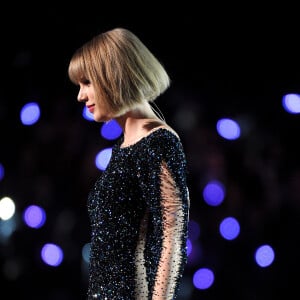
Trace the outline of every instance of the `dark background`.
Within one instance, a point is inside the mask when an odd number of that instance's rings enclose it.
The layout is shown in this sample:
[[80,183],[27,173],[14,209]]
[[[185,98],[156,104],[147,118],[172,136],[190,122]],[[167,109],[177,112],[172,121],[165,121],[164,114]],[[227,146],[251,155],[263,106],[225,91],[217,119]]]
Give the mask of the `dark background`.
[[[191,197],[191,218],[200,224],[201,255],[198,261],[187,266],[184,281],[189,292],[180,299],[219,299],[223,297],[233,299],[282,299],[292,292],[297,292],[298,245],[300,172],[299,165],[299,116],[288,114],[281,105],[282,96],[287,92],[300,93],[299,26],[297,8],[286,5],[236,5],[212,3],[211,7],[200,4],[182,3],[113,3],[91,2],[61,5],[43,2],[32,6],[27,3],[9,4],[2,10],[1,29],[0,161],[5,167],[5,177],[0,183],[0,197],[8,195],[15,200],[19,216],[25,207],[33,203],[41,205],[47,210],[47,221],[44,227],[38,230],[27,229],[21,222],[9,241],[2,244],[0,249],[1,299],[85,299],[86,275],[81,256],[82,246],[89,241],[89,227],[86,209],[86,196],[99,172],[94,166],[94,155],[102,148],[112,144],[99,136],[100,124],[88,122],[81,117],[82,107],[76,101],[77,89],[67,79],[68,62],[75,49],[97,33],[119,26],[132,30],[164,64],[172,80],[172,86],[157,102],[169,123],[180,133],[187,154]],[[216,178],[224,182],[228,192],[224,203],[218,208],[207,207],[202,198],[202,189],[208,178]],[[225,116],[242,120],[245,125],[242,137],[236,141],[226,141],[217,135],[215,127],[217,120]],[[40,261],[39,252],[41,245],[50,240],[60,244],[65,252],[65,260],[59,268],[49,268]],[[237,240],[229,243],[221,239],[218,233],[218,224],[226,215],[235,215],[241,223],[241,234]],[[210,289],[202,291],[190,288],[193,272],[204,265],[215,269],[216,280]],[[38,101],[41,107],[41,120],[33,126],[25,127],[19,122],[19,113],[22,106],[30,100]],[[254,263],[253,254],[256,246],[269,242],[276,251],[275,261],[269,268],[261,269]],[[16,278],[7,278],[5,270],[8,261],[16,263],[18,272]]]

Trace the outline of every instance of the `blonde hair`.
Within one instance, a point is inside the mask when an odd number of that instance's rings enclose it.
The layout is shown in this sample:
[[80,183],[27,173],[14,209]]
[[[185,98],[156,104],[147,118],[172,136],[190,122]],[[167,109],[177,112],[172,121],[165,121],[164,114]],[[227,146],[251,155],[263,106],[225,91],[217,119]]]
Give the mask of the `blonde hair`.
[[102,98],[116,117],[133,108],[144,101],[152,102],[170,86],[170,78],[162,65],[158,60],[141,41],[138,37],[128,30],[123,28],[115,28],[115,29],[102,33],[94,37],[77,50],[73,55],[70,61],[68,69],[68,74],[71,81],[76,84],[80,82],[90,81],[94,86],[97,96]]

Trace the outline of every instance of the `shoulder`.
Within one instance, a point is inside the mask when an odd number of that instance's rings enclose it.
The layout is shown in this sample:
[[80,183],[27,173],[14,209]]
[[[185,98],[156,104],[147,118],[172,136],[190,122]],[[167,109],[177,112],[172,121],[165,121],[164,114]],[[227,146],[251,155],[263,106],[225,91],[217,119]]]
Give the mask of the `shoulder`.
[[139,158],[138,160],[141,165],[139,166],[143,169],[149,170],[149,172],[157,171],[161,169],[162,163],[165,163],[168,168],[174,173],[178,174],[186,169],[186,157],[183,146],[179,137],[177,133],[174,131],[164,127],[161,127],[154,130],[145,140],[142,147],[137,155]]
[[183,153],[183,147],[179,135],[169,126],[164,125],[155,128],[148,134],[148,138],[146,140],[145,149],[149,154],[156,155],[164,155],[173,156],[177,153]]
[[179,136],[176,132],[175,130],[174,130],[170,127],[166,125],[161,125],[149,131],[147,136],[151,139],[148,139],[154,141],[160,140],[159,141],[168,141],[180,142],[180,140]]

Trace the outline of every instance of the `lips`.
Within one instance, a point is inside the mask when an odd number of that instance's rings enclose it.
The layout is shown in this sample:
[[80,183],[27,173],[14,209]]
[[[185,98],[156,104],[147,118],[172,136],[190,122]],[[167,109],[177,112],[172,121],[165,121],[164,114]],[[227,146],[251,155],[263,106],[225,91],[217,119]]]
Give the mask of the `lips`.
[[87,107],[90,113],[93,113],[94,109],[94,105],[95,107],[94,103],[93,105],[87,105]]

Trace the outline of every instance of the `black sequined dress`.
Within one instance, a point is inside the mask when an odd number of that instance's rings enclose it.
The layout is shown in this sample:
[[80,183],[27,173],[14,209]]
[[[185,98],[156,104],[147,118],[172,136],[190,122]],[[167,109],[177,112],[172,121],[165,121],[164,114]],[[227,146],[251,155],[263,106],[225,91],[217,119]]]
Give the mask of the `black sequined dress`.
[[133,145],[126,147],[121,147],[123,137],[112,147],[112,154],[108,166],[96,182],[88,198],[88,210],[91,223],[90,264],[89,269],[88,300],[96,299],[107,300],[122,300],[175,299],[178,293],[180,283],[187,260],[187,249],[186,245],[188,229],[189,205],[189,195],[186,180],[186,160],[182,145],[177,135],[165,128],[158,128],[151,132]]

